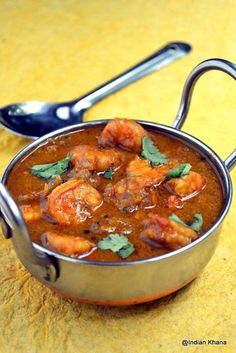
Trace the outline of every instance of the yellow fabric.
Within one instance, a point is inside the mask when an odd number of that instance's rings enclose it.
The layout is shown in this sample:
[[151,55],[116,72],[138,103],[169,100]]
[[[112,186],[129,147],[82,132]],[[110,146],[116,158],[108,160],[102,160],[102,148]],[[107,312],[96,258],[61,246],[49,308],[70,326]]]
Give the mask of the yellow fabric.
[[[147,77],[100,102],[86,113],[87,120],[118,116],[138,118],[171,124],[176,114],[184,81],[191,69],[202,60],[213,57],[220,57],[236,62],[236,46],[235,42],[236,22],[235,0],[179,0],[109,0],[71,0],[63,1],[29,0],[19,1],[1,0],[0,5],[0,107],[13,102],[30,100],[63,101],[78,97],[152,53],[165,43],[174,40],[183,40],[192,44],[194,50],[187,57]],[[177,293],[151,303],[125,308],[107,308],[77,303],[61,298],[39,283],[22,267],[17,259],[10,241],[0,238],[0,353],[44,353],[107,352],[111,353],[202,352],[236,352],[235,321],[235,286],[236,206],[234,197],[231,209],[224,223],[219,245],[212,259],[198,279]],[[236,145],[236,86],[234,80],[219,72],[211,72],[202,77],[196,87],[190,114],[183,129],[208,143],[224,160]],[[0,129],[0,175],[10,160],[29,141]],[[227,346],[196,346],[182,347],[181,339],[200,340],[227,340]],[[231,174],[236,188],[236,169]]]

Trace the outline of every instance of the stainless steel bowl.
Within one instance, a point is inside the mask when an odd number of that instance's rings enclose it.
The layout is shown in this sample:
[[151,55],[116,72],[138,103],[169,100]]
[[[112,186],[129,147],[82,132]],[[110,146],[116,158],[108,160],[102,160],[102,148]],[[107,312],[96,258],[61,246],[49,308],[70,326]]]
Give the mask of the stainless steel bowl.
[[91,126],[105,124],[107,121],[97,121],[84,123],[61,129],[40,138],[26,147],[14,157],[4,172],[0,186],[0,217],[4,236],[12,239],[17,255],[24,266],[40,281],[52,289],[68,297],[86,302],[107,305],[129,305],[149,301],[161,297],[177,290],[193,280],[208,263],[216,247],[221,225],[229,209],[232,198],[232,184],[229,171],[236,163],[236,150],[224,161],[208,146],[196,138],[180,130],[186,118],[194,85],[198,79],[204,72],[214,69],[224,71],[236,79],[236,65],[222,59],[210,59],[200,64],[190,73],[185,85],[179,110],[172,127],[149,122],[140,121],[143,127],[158,132],[164,133],[179,139],[198,151],[205,156],[216,172],[221,183],[225,199],[224,205],[221,213],[215,224],[198,239],[192,243],[180,249],[161,256],[136,261],[120,262],[99,262],[73,258],[62,255],[31,242],[27,227],[19,209],[5,187],[9,174],[16,163],[21,159],[29,154],[36,148],[43,144],[50,138],[55,137]]

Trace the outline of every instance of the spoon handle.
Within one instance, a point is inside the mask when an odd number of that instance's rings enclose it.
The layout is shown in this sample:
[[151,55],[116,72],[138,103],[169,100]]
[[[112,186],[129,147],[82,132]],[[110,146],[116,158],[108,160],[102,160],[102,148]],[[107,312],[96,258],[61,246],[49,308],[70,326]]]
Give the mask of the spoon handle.
[[76,114],[78,112],[82,109],[86,109],[90,107],[95,103],[107,96],[115,92],[125,86],[156,70],[161,68],[178,59],[184,56],[191,51],[191,47],[189,44],[182,42],[171,42],[144,60],[129,69],[120,75],[108,81],[102,85],[96,88],[78,100],[72,102],[73,106],[71,107],[71,111]]

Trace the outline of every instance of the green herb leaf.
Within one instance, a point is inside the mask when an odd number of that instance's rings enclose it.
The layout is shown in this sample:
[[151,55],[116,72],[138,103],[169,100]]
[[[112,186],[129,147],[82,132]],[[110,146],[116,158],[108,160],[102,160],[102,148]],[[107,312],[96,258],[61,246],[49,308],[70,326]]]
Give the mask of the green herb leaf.
[[188,225],[181,220],[177,215],[173,214],[168,218],[171,220],[177,223],[192,229],[193,230],[197,232],[199,232],[201,230],[203,223],[203,218],[202,214],[194,214],[194,219],[195,219],[192,224]]
[[44,179],[49,179],[54,177],[60,175],[64,174],[67,170],[68,169],[70,160],[72,155],[70,154],[64,159],[53,163],[38,165],[36,165],[30,168],[31,173],[34,175]]
[[118,251],[118,255],[122,258],[126,258],[132,254],[135,249],[132,243],[131,242],[127,242],[129,243]]
[[111,167],[109,168],[104,172],[103,176],[104,178],[112,180],[113,173],[113,169]]
[[203,223],[203,218],[202,214],[195,214],[194,216],[195,220],[194,221],[190,226],[190,228],[197,232],[199,232],[201,230]]
[[142,150],[141,155],[147,160],[154,166],[156,166],[160,164],[164,165],[168,164],[169,161],[166,155],[161,153],[160,152],[154,145],[152,141],[149,137],[145,136],[142,139]]
[[176,178],[180,178],[186,175],[188,175],[190,170],[192,166],[188,163],[184,163],[186,164],[181,164],[179,165],[175,168],[169,171],[167,175],[166,174],[166,179]]
[[98,242],[97,246],[101,249],[106,250],[108,249],[114,252],[118,252],[121,249],[128,244],[128,238],[122,235],[117,234],[113,234],[111,233],[105,238]]
[[188,227],[187,224],[182,221],[176,214],[173,214],[167,218],[170,218],[168,219],[182,225]]
[[125,258],[129,256],[134,250],[134,248],[133,244],[129,241],[127,237],[122,235],[117,234],[113,234],[111,233],[105,238],[98,242],[97,247],[103,250],[110,250],[118,254],[120,257]]

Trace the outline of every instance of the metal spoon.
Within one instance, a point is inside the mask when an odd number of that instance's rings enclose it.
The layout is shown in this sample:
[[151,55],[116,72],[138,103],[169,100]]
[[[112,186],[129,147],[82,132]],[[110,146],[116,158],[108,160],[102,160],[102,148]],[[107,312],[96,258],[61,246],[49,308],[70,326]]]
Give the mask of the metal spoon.
[[36,101],[31,101],[23,103],[18,103],[6,106],[0,109],[0,124],[5,128],[18,135],[34,139],[47,133],[66,126],[78,123],[83,121],[83,115],[85,111],[95,103],[112,93],[140,78],[184,56],[192,50],[189,44],[181,42],[173,42],[168,44],[147,58],[118,76],[98,87],[76,100],[70,102],[58,103],[47,103]]

